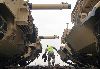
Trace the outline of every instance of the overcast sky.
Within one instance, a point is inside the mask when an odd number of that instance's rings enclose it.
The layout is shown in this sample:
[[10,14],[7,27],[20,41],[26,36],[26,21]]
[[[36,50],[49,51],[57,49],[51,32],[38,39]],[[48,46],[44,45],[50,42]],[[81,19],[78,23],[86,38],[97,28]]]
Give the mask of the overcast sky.
[[[71,4],[72,8],[72,9],[59,10],[34,10],[32,11],[32,15],[34,19],[34,23],[38,28],[38,32],[40,36],[43,35],[49,35],[47,36],[52,35],[57,35],[61,37],[64,30],[67,26],[66,23],[69,23],[69,28],[72,28],[73,24],[72,26],[71,19],[71,14],[72,10],[73,9],[77,0],[30,0],[31,3],[36,4],[60,4],[62,2],[66,2],[70,4]],[[47,44],[49,44],[55,46],[58,50],[60,47],[61,42],[60,39],[55,39],[53,40],[41,40],[41,41],[43,48],[43,52],[44,54],[44,49],[45,49]],[[31,65],[36,63],[37,64],[41,64],[41,63],[45,65],[46,64],[48,63],[43,63],[43,60],[41,60],[41,55],[38,60],[37,58],[32,64],[31,62]],[[56,56],[56,63],[60,63],[59,62],[62,64],[64,63],[60,60],[59,55],[58,57]],[[58,54],[56,52],[55,51],[56,55]]]

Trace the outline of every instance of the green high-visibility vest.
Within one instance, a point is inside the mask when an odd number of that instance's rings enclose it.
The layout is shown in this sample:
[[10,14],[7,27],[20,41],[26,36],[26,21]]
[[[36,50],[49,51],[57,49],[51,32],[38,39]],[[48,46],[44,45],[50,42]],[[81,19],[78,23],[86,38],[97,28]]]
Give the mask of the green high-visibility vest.
[[47,48],[48,52],[53,52],[53,47],[52,46],[48,46]]

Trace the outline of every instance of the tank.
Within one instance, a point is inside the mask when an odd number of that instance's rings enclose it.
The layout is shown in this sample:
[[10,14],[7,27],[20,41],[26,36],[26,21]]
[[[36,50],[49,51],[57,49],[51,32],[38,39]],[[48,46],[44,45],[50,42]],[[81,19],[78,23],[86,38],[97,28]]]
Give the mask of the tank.
[[[62,52],[66,54],[66,57],[64,57],[69,59],[65,60],[66,63],[67,60],[71,60],[77,65],[73,65],[77,67],[75,68],[82,67],[90,67],[92,66],[100,68],[100,22],[99,24],[100,20],[99,21],[100,17],[99,19],[100,15],[100,1],[98,0],[78,0],[76,3],[76,4],[72,12],[71,17],[72,15],[71,20],[74,25],[73,27],[68,34],[67,34],[63,37],[62,38],[63,41],[61,41],[65,44],[67,44],[67,47],[69,47],[69,48],[64,48],[66,49],[66,52]],[[69,50],[68,52],[69,49],[70,48],[70,52]]]
[[39,37],[38,33],[38,29],[33,22],[34,20],[31,14],[31,10],[35,10],[48,9],[70,9],[71,7],[71,5],[67,3],[57,4],[33,4],[28,2],[28,0],[0,0],[0,10],[1,8],[0,13],[0,67],[5,66],[16,66],[20,65],[21,66],[25,66],[29,64],[35,60],[39,55],[39,53],[43,52],[42,51],[42,47],[40,41],[40,39],[44,38],[49,39],[53,39],[57,37],[55,36],[47,37],[49,36],[43,37],[45,36]]
[[[28,2],[21,0],[0,0],[0,9],[3,9],[1,10],[0,11],[0,67],[3,66],[15,65],[15,66],[19,64],[21,66],[27,65],[28,64],[36,58],[41,51],[42,47],[41,49],[41,43],[37,43],[37,38],[38,34],[37,34],[38,32],[36,27],[34,23],[33,22],[34,19],[33,18],[31,14],[31,12],[28,6]],[[39,45],[39,49],[37,50],[34,46],[38,44]],[[31,44],[33,43],[36,44],[32,46],[28,46]]]

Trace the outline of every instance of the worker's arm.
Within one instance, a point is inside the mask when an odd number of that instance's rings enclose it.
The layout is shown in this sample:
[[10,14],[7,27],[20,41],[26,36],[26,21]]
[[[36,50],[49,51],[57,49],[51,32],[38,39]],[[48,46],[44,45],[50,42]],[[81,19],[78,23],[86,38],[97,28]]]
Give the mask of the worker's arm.
[[55,49],[57,52],[57,50],[54,46],[53,49]]
[[45,50],[45,53],[47,53],[47,47]]
[[44,58],[46,58],[47,49],[46,47],[45,52],[42,56],[42,60]]

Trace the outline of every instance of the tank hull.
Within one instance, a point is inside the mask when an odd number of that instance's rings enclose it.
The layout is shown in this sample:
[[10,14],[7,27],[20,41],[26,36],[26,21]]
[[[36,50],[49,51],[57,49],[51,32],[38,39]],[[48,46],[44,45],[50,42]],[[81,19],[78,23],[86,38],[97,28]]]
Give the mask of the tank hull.
[[84,53],[85,52],[90,53],[88,52],[92,51],[92,53],[96,53],[96,44],[98,40],[97,39],[97,35],[96,37],[97,30],[96,29],[99,24],[100,20],[99,21],[100,11],[100,7],[97,8],[92,10],[88,16],[84,19],[82,23],[73,27],[70,33],[67,37],[66,39],[69,44],[71,44],[71,47],[76,51],[82,51]]
[[[79,26],[73,27],[73,28],[69,35],[68,35],[66,39],[69,44],[71,44],[71,46],[75,51],[79,51],[87,47],[88,46],[92,45],[92,44],[96,43],[97,40],[95,34],[94,35],[94,30],[87,26],[85,26],[84,24]],[[90,50],[89,48],[88,52]]]

